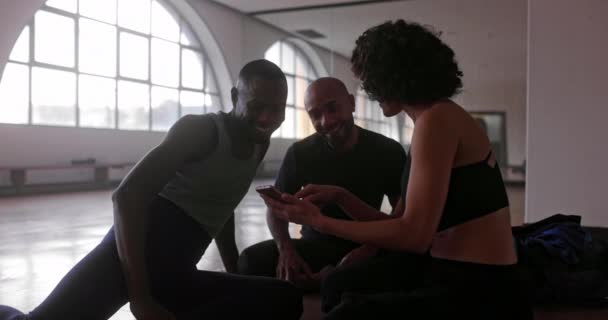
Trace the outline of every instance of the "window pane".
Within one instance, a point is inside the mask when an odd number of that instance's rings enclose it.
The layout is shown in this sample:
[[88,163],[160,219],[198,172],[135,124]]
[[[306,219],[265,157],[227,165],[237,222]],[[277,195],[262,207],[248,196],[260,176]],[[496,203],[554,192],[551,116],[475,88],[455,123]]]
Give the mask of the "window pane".
[[150,30],[150,0],[119,0],[118,5],[118,24],[123,27],[144,33],[149,34]]
[[296,78],[295,81],[295,90],[296,102],[296,106],[304,108],[304,101],[306,89],[309,83],[308,81],[301,78]]
[[282,53],[281,68],[285,73],[289,73],[293,74],[294,72],[294,61],[295,57],[294,56],[295,54],[293,49],[291,45],[288,44],[283,42],[281,47],[282,49]]
[[412,118],[408,117],[410,116],[405,116],[405,127],[412,128],[414,127],[414,123],[412,119]]
[[356,105],[355,112],[355,117],[359,118],[363,118],[364,117],[365,105],[365,97],[361,95],[357,95]]
[[405,127],[403,131],[402,142],[403,144],[407,144],[407,145],[411,144],[411,142],[413,134],[413,128],[411,127]]
[[167,131],[177,120],[179,115],[178,102],[178,91],[174,89],[170,89],[166,88],[153,86],[152,89],[152,130],[163,131]]
[[24,62],[29,62],[29,35],[30,29],[27,25],[22,31],[13,48],[9,57],[10,60]]
[[79,44],[80,49],[79,54],[79,70],[84,72],[109,76],[116,76],[116,27],[103,23],[98,22],[88,19],[80,18]]
[[312,123],[306,111],[302,109],[297,109],[296,111],[297,125],[297,137],[295,138],[302,138],[306,137],[314,132],[314,128],[312,127]]
[[374,120],[379,120],[378,110],[379,106],[378,108],[375,103],[372,101],[370,101],[371,111],[372,112],[371,117]]
[[365,115],[363,116],[367,119],[371,119],[372,117],[373,107],[371,101],[368,99],[366,99]]
[[37,11],[35,18],[35,57],[37,61],[69,67],[74,67],[74,52],[75,40],[74,19],[44,11]]
[[206,79],[205,80],[205,91],[207,92],[214,93],[218,93],[217,85],[214,76],[211,66],[207,63],[206,62],[205,75]]
[[278,66],[280,67],[280,42],[276,42],[266,51],[265,55],[265,59],[270,61],[274,63]]
[[195,51],[187,49],[182,49],[182,85],[190,88],[202,90],[203,88],[203,64],[202,55]]
[[295,138],[295,121],[296,123],[295,114],[295,109],[292,107],[286,107],[285,112],[285,119],[281,127],[282,127],[282,137],[285,138]]
[[205,94],[205,112],[208,113],[215,113],[222,110],[221,100],[219,96],[215,95],[207,94]]
[[146,130],[149,128],[149,85],[126,81],[118,81],[118,108],[119,114],[118,125],[119,129]]
[[298,76],[305,77],[303,78],[308,78],[308,64],[304,58],[298,54],[296,54],[295,67],[295,74]]
[[73,13],[76,13],[77,9],[77,0],[48,0],[47,2],[46,0],[46,5],[52,7],[66,11]]
[[179,44],[173,43],[163,40],[152,38],[152,82],[156,84],[160,84],[173,87],[178,87],[179,83]]
[[294,78],[290,76],[286,76],[287,84],[288,84],[288,88],[287,105],[292,105],[292,107],[295,103],[294,98]]
[[7,63],[0,81],[0,122],[7,123],[12,123],[23,124],[28,122],[29,96],[29,70],[28,66],[12,63]]
[[179,42],[180,38],[180,29],[178,19],[176,19],[176,15],[167,7],[161,4],[157,1],[152,1],[152,35],[172,41]]
[[[392,117],[390,121],[391,125],[391,138],[392,138],[397,141],[400,142],[398,124],[397,117]],[[402,116],[401,114],[400,116]]]
[[120,32],[120,75],[143,80],[148,80],[148,45],[149,47],[148,39],[140,36],[125,32]]
[[181,44],[194,47],[199,47],[200,45],[196,37],[193,33],[189,28],[187,24],[182,21],[182,27],[180,40]]
[[282,137],[281,134],[281,127],[280,127],[274,131],[271,136],[271,138],[278,138]]
[[316,80],[318,78],[317,73],[314,68],[311,64],[308,64],[308,78],[312,80]]
[[205,98],[203,94],[198,92],[188,91],[185,90],[180,92],[181,116],[188,114],[204,114],[204,106]]
[[93,18],[99,20],[114,24],[116,23],[116,0],[80,0],[79,5],[79,11],[81,15]]
[[32,71],[32,93],[33,115],[32,123],[37,124],[62,125],[71,126],[75,125],[76,80],[76,76],[74,73],[43,68],[34,67]]
[[115,106],[116,82],[114,79],[85,75],[79,75],[79,126],[84,127],[115,128]]

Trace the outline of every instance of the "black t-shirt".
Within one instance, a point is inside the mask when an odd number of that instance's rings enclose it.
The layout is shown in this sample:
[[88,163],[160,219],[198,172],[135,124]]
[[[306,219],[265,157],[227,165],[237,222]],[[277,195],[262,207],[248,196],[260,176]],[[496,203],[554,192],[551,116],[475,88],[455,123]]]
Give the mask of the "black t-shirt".
[[[278,189],[287,193],[294,194],[307,184],[315,184],[336,185],[344,188],[372,207],[380,209],[384,195],[391,197],[398,197],[401,191],[400,180],[406,159],[406,155],[402,146],[398,142],[379,134],[360,128],[357,144],[349,151],[339,154],[332,150],[324,137],[316,133],[292,145],[287,151],[283,161],[275,184]],[[352,220],[336,205],[329,205],[321,209],[324,215],[335,218]],[[320,233],[307,226],[303,226],[301,234],[304,239],[335,239],[335,237]]]

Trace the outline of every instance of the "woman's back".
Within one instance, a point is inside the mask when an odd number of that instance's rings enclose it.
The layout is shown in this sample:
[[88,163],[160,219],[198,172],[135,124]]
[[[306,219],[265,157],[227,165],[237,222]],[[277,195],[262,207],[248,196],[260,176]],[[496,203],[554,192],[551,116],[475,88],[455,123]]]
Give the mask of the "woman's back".
[[441,113],[452,122],[448,130],[457,135],[458,143],[453,162],[448,193],[438,230],[434,237],[431,247],[431,255],[438,258],[479,263],[505,265],[517,263],[511,235],[510,215],[506,193],[499,169],[487,135],[473,118],[461,107],[448,100],[436,104],[427,111]]

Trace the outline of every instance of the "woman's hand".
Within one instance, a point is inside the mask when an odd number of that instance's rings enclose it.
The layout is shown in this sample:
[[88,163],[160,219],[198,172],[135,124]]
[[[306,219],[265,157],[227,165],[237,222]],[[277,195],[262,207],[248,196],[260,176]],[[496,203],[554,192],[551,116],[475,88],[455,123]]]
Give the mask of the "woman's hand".
[[340,187],[331,185],[322,185],[308,184],[301,190],[295,194],[295,197],[301,199],[309,201],[319,206],[323,206],[327,204],[338,203],[342,199],[344,195],[348,193],[346,190]]
[[304,199],[300,199],[294,196],[284,193],[282,195],[282,201],[273,199],[265,195],[261,195],[271,212],[280,219],[298,224],[308,225],[314,228],[318,223],[320,218],[323,217],[318,207],[309,201]]

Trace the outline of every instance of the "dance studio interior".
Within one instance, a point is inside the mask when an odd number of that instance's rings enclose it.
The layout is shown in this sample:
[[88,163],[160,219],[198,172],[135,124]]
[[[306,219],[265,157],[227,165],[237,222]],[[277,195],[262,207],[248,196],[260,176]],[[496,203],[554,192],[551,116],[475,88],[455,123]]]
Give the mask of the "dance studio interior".
[[[385,136],[409,152],[416,123],[404,112],[387,118],[375,97],[368,94],[350,64],[357,40],[368,28],[399,19],[415,22],[435,31],[453,50],[462,74],[462,89],[451,99],[463,108],[484,128],[506,187],[515,246],[535,253],[518,260],[535,270],[526,282],[536,320],[608,319],[608,169],[608,150],[603,147],[608,117],[608,41],[608,0],[405,0],[399,1],[287,0],[0,0],[0,303],[26,313],[41,305],[70,269],[99,244],[116,221],[115,191],[143,158],[163,142],[172,126],[185,116],[232,112],[240,69],[249,62],[263,58],[281,68],[287,82],[284,122],[270,136],[268,148],[255,170],[255,177],[234,210],[234,237],[238,251],[273,238],[267,219],[268,208],[255,187],[274,184],[292,145],[318,132],[307,111],[307,87],[317,79],[331,77],[343,82],[355,105],[351,115],[355,126]],[[214,240],[196,265],[196,269],[224,273],[228,272]],[[568,228],[524,237],[519,231],[551,218],[569,216]],[[324,319],[318,291],[303,293],[301,320]],[[136,319],[127,302],[108,319],[116,320]],[[292,240],[300,238],[304,226],[290,222],[287,229]],[[385,160],[374,156],[368,166],[380,172]],[[391,213],[391,202],[385,194],[380,211]]]

